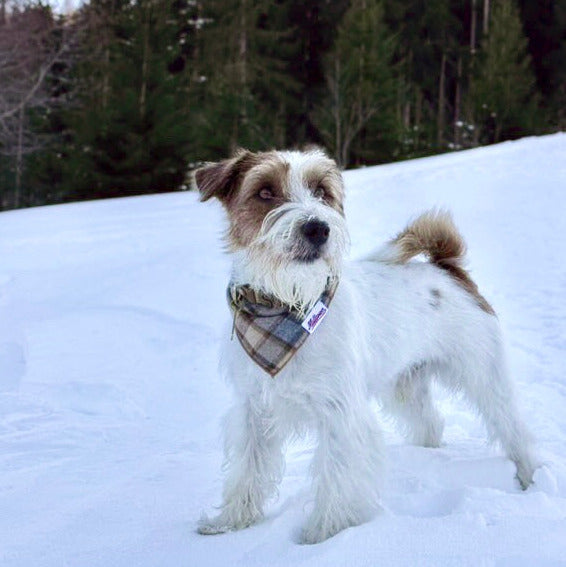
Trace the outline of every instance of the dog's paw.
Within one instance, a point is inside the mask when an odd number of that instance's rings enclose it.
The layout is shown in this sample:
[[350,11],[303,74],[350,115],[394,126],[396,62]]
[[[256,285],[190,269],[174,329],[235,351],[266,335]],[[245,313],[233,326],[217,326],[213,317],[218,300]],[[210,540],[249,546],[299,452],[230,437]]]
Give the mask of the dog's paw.
[[301,534],[299,539],[299,543],[306,545],[311,545],[320,543],[328,537],[324,537],[321,533],[310,530],[304,529]]
[[360,525],[370,520],[380,507],[376,502],[362,506],[348,506],[346,502],[338,503],[330,509],[320,510],[315,509],[307,521],[302,531],[300,538],[300,543],[309,544],[314,544],[322,542],[336,535],[343,530]]
[[329,530],[318,527],[311,526],[303,529],[299,539],[299,543],[307,545],[318,544],[333,536],[341,530],[339,529],[333,530]]
[[239,514],[236,518],[225,512],[223,512],[214,518],[210,518],[205,514],[203,514],[197,526],[197,532],[202,535],[214,535],[245,529],[257,521],[257,518],[247,515]]
[[357,523],[337,522],[324,522],[312,521],[312,518],[304,527],[299,538],[299,543],[306,544],[315,544],[320,543],[332,537],[344,529],[356,524]]
[[537,467],[536,463],[531,459],[527,458],[522,461],[516,461],[516,470],[517,468],[516,476],[522,489],[526,490],[534,483],[533,479],[535,471]]
[[197,526],[197,532],[202,535],[215,535],[231,531],[230,527],[226,524],[220,521],[220,516],[216,518],[210,518],[206,515],[203,514]]

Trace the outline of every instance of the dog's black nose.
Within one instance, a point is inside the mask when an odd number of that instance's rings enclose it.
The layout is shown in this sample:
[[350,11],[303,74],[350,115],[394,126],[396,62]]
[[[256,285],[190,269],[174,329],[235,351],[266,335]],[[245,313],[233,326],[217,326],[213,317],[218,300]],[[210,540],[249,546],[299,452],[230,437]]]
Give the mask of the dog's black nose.
[[328,239],[330,231],[329,225],[325,222],[317,220],[310,220],[303,225],[301,229],[304,236],[310,243],[318,247],[323,245]]

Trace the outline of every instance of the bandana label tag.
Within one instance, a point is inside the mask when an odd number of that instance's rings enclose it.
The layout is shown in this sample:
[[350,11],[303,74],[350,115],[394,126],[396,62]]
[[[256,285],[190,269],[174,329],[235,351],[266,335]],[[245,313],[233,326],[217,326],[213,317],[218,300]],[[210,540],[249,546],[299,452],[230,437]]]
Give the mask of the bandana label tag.
[[309,334],[313,333],[324,318],[327,313],[328,308],[323,302],[319,300],[309,312],[306,317],[304,321],[302,322],[302,326]]

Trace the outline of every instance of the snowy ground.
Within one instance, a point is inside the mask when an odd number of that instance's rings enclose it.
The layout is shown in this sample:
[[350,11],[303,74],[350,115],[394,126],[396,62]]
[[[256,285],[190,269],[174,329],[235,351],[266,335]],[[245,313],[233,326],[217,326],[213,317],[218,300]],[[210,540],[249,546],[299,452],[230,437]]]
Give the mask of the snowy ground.
[[513,481],[514,468],[497,449],[487,446],[482,425],[462,404],[439,393],[446,418],[445,444],[440,450],[407,446],[389,423],[385,423],[389,457],[388,481],[383,492],[384,511],[369,524],[347,530],[319,546],[300,546],[295,541],[309,501],[308,464],[312,449],[307,442],[289,448],[288,464],[279,499],[268,508],[265,521],[247,530],[216,537],[197,536],[194,529],[201,512],[219,503],[221,488],[220,418],[230,402],[229,392],[217,374],[217,343],[228,312],[223,300],[229,261],[221,252],[221,211],[217,204],[199,204],[195,194],[186,193],[49,207],[0,214],[0,563],[3,567],[264,566],[543,566],[566,565],[566,375],[566,133],[498,146],[346,173],[348,217],[352,235],[352,257],[360,256],[397,232],[415,213],[435,205],[450,208],[469,245],[470,268],[482,291],[498,312],[508,341],[510,365],[517,381],[521,405],[537,439],[545,466],[535,474],[536,484],[523,494]]

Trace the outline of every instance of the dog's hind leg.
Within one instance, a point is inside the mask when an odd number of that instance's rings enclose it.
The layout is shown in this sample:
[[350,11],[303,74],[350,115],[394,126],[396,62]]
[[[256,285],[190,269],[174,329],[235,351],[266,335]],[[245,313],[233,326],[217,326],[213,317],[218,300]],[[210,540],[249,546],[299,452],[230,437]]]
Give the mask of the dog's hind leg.
[[469,401],[478,411],[486,426],[490,440],[499,442],[509,459],[515,463],[519,482],[522,488],[526,489],[533,481],[533,476],[537,463],[531,448],[532,443],[530,433],[521,419],[516,405],[514,389],[507,372],[501,345],[497,344],[489,352],[480,350],[468,353],[467,359],[459,358],[458,362],[450,365],[449,372],[439,374],[439,378],[450,388],[461,390]]
[[430,391],[432,365],[423,363],[414,366],[399,376],[392,394],[384,399],[384,409],[395,417],[408,440],[413,444],[425,447],[440,447],[445,422],[433,404]]
[[262,517],[264,502],[277,491],[277,486],[281,479],[284,467],[283,445],[285,438],[277,427],[277,422],[270,410],[260,402],[249,398],[246,402],[233,408],[225,418],[225,462],[226,476],[223,493],[223,502],[220,514],[214,518],[202,517],[197,530],[202,534],[216,534],[246,528]]

